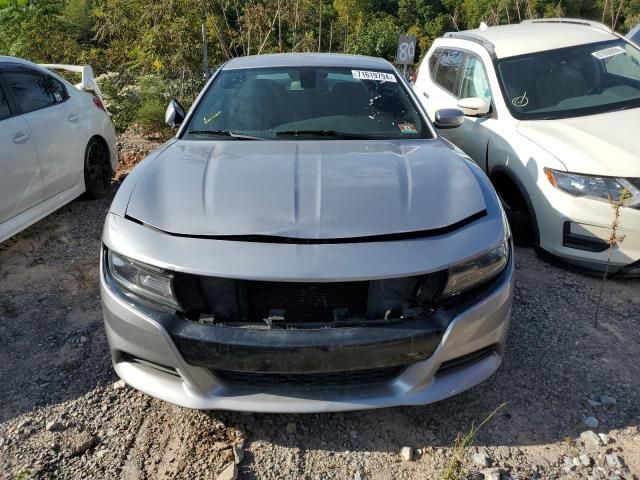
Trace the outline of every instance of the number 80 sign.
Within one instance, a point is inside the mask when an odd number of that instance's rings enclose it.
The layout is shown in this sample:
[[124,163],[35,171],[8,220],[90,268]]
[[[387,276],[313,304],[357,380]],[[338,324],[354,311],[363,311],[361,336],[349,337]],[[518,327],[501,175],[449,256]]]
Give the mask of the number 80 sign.
[[410,65],[414,63],[414,59],[416,47],[416,37],[404,35],[401,35],[399,38],[398,47],[396,57],[396,63],[403,65]]

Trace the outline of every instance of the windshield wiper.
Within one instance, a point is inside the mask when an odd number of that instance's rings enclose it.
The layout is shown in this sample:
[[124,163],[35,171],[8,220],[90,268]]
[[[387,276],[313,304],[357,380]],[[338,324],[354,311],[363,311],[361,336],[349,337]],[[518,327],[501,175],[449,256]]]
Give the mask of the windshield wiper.
[[241,140],[266,140],[265,138],[237,133],[227,130],[193,130],[191,131],[187,131],[186,134],[202,135],[215,136],[223,136]]
[[277,136],[310,136],[331,137],[343,139],[354,139],[359,140],[374,139],[375,137],[368,135],[337,131],[323,129],[325,130],[300,130],[278,131],[274,133]]

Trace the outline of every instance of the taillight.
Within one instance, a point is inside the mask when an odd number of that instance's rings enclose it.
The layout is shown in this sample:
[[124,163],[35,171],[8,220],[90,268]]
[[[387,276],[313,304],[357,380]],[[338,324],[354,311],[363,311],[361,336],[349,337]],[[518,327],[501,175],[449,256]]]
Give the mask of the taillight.
[[106,112],[106,110],[102,102],[98,97],[94,96],[93,98],[93,102],[96,107]]

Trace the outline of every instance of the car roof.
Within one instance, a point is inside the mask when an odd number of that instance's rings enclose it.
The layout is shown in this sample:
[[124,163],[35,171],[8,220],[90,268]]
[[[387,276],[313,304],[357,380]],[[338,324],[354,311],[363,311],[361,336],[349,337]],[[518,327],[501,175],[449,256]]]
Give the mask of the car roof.
[[11,63],[25,65],[42,69],[38,64],[32,62],[19,57],[7,56],[0,56],[0,62],[7,63]]
[[372,69],[392,71],[394,67],[387,61],[380,58],[356,55],[329,53],[286,53],[282,54],[270,54],[239,57],[234,58],[226,63],[222,68],[226,70],[253,68],[280,67],[344,67],[360,69]]
[[519,24],[502,25],[457,32],[445,35],[454,38],[464,39],[465,34],[470,38],[475,36],[475,41],[481,40],[490,44],[497,58],[511,57],[524,54],[616,39],[618,37],[603,25],[593,22],[569,19],[542,19],[526,21]]

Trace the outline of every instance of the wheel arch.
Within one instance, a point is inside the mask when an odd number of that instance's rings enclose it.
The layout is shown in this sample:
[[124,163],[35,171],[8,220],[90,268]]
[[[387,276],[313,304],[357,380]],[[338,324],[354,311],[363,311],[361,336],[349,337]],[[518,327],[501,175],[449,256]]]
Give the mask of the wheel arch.
[[535,247],[540,246],[540,237],[537,216],[531,197],[523,183],[511,170],[501,165],[497,165],[492,168],[489,173],[489,177],[491,182],[497,190],[496,182],[510,182],[517,190],[524,201],[528,210],[531,220],[533,235],[533,242]]

